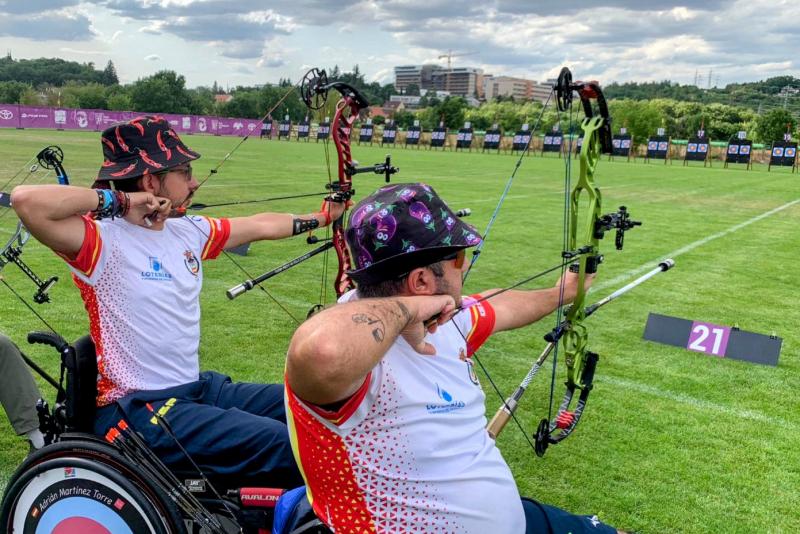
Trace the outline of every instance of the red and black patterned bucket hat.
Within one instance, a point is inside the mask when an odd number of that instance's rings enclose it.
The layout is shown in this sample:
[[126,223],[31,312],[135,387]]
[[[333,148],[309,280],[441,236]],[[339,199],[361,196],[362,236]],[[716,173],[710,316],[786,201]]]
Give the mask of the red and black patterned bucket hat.
[[101,138],[104,156],[104,161],[95,182],[95,188],[108,188],[110,181],[134,179],[147,174],[162,172],[180,165],[200,158],[200,154],[188,148],[170,126],[165,118],[157,116],[142,116],[112,126],[103,131]]

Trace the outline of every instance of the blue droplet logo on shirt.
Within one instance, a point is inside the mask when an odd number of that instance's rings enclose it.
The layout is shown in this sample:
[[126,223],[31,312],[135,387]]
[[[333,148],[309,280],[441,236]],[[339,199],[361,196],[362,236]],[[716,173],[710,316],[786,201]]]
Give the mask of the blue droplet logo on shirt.
[[172,275],[163,270],[164,267],[162,261],[157,257],[149,257],[150,266],[151,270],[141,272],[142,280],[148,281],[167,282],[172,282]]
[[426,405],[426,410],[432,414],[443,414],[455,411],[465,407],[467,405],[462,401],[454,401],[452,396],[437,383],[436,386],[438,396],[448,404],[432,404]]

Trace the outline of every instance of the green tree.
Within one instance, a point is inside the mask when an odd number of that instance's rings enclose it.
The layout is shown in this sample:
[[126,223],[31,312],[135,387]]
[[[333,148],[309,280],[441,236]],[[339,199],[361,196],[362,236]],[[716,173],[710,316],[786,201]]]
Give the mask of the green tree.
[[413,113],[407,110],[403,109],[396,112],[394,118],[395,122],[399,128],[406,129],[412,126],[414,121],[416,119]]
[[107,105],[109,110],[116,111],[129,111],[133,109],[130,97],[124,93],[115,93],[108,96],[107,101]]
[[197,96],[185,88],[185,77],[172,71],[165,70],[158,72],[151,76],[139,79],[130,87],[130,99],[135,111],[139,112],[158,113],[193,114],[201,114],[203,108]]
[[119,81],[116,69],[113,63],[110,59],[103,71],[102,78],[102,83],[107,86],[118,85]]
[[16,104],[20,102],[22,94],[33,89],[31,85],[27,83],[12,81],[6,81],[4,82],[0,82],[0,103],[11,104]]
[[407,95],[414,96],[419,96],[420,94],[420,88],[417,84],[411,83],[410,83],[406,86],[405,91],[406,96]]
[[765,143],[769,143],[782,140],[784,135],[787,131],[787,123],[789,132],[793,132],[797,127],[797,122],[788,110],[780,108],[776,108],[771,110],[759,118],[756,129],[756,132],[759,140]]

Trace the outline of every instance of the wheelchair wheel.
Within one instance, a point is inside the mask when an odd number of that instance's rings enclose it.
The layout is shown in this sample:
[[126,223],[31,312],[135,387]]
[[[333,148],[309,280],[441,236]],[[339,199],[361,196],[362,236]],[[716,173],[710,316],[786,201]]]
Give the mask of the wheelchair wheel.
[[12,534],[71,534],[75,532],[86,534],[186,534],[186,527],[175,504],[164,492],[143,476],[115,449],[97,440],[64,441],[45,447],[27,458],[12,477],[0,508],[0,531]]

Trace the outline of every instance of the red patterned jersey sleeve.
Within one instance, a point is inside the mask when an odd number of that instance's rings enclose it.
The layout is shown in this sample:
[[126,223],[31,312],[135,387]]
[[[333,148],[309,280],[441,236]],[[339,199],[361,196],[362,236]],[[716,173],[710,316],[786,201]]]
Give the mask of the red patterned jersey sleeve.
[[471,326],[469,332],[466,336],[468,345],[473,352],[480,348],[483,344],[490,336],[494,328],[496,317],[495,311],[488,301],[474,303],[481,297],[478,295],[463,298],[464,306],[468,306],[467,310],[471,320]]
[[204,245],[201,260],[208,260],[216,259],[222,252],[230,236],[231,230],[229,219],[221,219],[206,217],[202,217],[209,225],[208,239]]
[[[337,426],[340,426],[350,418],[363,401],[368,391],[371,380],[372,373],[370,373],[360,388],[340,406],[334,410],[328,410],[322,407],[310,404],[304,401],[304,404],[315,414],[320,417]],[[287,381],[285,384],[287,394],[291,396],[299,399],[291,389]]]
[[75,259],[71,259],[63,253],[55,252],[61,257],[72,267],[87,277],[91,277],[97,265],[102,247],[102,241],[99,229],[97,224],[93,218],[87,215],[82,216],[85,228],[84,240],[81,249]]

